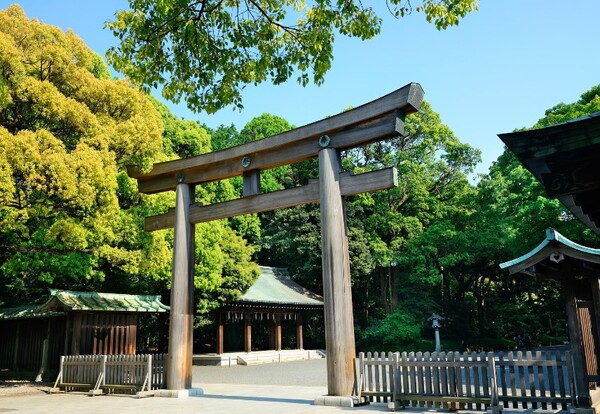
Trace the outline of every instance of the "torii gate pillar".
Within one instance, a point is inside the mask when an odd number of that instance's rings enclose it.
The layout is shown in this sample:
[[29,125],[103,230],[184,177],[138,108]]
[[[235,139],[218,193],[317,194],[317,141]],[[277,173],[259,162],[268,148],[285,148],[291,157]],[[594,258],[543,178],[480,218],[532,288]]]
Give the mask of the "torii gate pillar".
[[338,151],[332,148],[324,148],[319,153],[319,168],[320,202],[322,241],[322,264],[325,325],[325,335],[327,354],[328,395],[333,396],[351,396],[353,387],[354,375],[355,344],[348,246],[346,223],[342,197],[339,184],[341,170]]
[[168,351],[166,371],[167,385],[168,390],[191,390],[192,376],[192,347],[194,310],[193,291],[194,251],[195,247],[194,232],[195,225],[189,223],[190,205],[193,199],[194,185],[179,183],[176,188],[176,197],[172,278]]

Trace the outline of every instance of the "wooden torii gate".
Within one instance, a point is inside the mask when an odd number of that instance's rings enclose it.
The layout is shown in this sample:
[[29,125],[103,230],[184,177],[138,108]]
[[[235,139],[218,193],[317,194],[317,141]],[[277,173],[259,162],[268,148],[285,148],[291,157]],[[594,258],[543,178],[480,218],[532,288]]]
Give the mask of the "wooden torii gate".
[[[167,376],[167,389],[172,390],[191,389],[192,359],[192,329],[194,312],[193,289],[194,249],[194,224],[224,218],[316,202],[320,202],[322,240],[323,292],[325,307],[325,334],[327,353],[328,395],[333,396],[350,396],[353,388],[355,348],[347,232],[342,197],[394,187],[396,183],[396,171],[392,168],[357,175],[341,172],[339,152],[403,134],[405,116],[419,109],[423,94],[420,84],[411,83],[381,98],[351,110],[281,134],[227,149],[190,158],[154,164],[150,172],[145,173],[136,167],[128,167],[129,176],[137,179],[139,191],[147,194],[176,190],[176,207],[165,214],[146,218],[145,229],[151,231],[175,227]],[[260,171],[298,162],[317,157],[319,161],[319,178],[305,186],[268,193],[260,194]],[[194,204],[195,185],[229,178],[243,175],[243,198],[206,206]]]

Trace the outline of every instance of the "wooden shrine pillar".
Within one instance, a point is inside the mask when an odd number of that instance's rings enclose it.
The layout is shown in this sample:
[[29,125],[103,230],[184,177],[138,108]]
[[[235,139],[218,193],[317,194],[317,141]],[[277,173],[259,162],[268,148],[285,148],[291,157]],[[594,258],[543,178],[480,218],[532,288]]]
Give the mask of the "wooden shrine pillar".
[[297,341],[297,349],[302,350],[303,348],[303,327],[302,314],[303,313],[299,312],[296,315],[296,321]]
[[170,321],[167,366],[167,389],[173,390],[191,389],[192,375],[192,333],[194,312],[193,297],[194,241],[194,228],[189,219],[190,205],[193,199],[193,186],[185,183],[178,183],[176,189],[176,195],[173,260]]
[[45,375],[48,368],[49,350],[49,346],[51,331],[51,318],[47,318],[47,322],[46,331],[43,341],[42,350],[42,358],[40,368],[34,382],[41,382],[44,378]]
[[71,346],[71,350],[70,355],[80,355],[81,349],[81,340],[82,322],[83,314],[80,312],[72,312],[72,319],[73,317],[72,325]]
[[223,316],[223,312],[219,311],[217,314],[217,331],[216,348],[216,352],[219,356],[220,355],[224,353],[224,329]]
[[333,396],[351,396],[354,379],[354,372],[355,344],[348,245],[345,215],[339,183],[339,178],[341,170],[338,151],[333,148],[323,148],[319,153],[320,210],[321,216],[323,285],[325,325],[325,334],[327,357],[328,395]]
[[22,321],[17,319],[16,324],[16,328],[14,346],[13,360],[12,369],[14,371],[18,371],[19,369],[19,356],[20,358],[19,352],[21,348],[20,342],[21,336],[21,327]]
[[282,319],[283,315],[281,314],[275,314],[274,318],[275,328],[275,348],[278,352],[282,350]]
[[589,408],[591,403],[590,399],[589,386],[586,376],[587,371],[584,357],[584,353],[581,334],[577,312],[577,296],[573,280],[563,280],[562,284],[565,294],[567,319],[571,351],[573,361],[575,387],[577,391],[576,404],[578,408]]
[[250,353],[252,350],[252,334],[251,313],[247,312],[248,313],[243,313],[244,321],[244,348],[245,352]]

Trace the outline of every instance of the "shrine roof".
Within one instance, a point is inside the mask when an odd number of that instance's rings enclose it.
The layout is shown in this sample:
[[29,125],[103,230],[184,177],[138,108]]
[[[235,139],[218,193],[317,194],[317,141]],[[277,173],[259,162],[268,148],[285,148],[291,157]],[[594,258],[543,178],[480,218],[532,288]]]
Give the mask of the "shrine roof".
[[596,234],[600,235],[600,177],[598,173],[598,160],[600,156],[600,111],[577,119],[544,128],[503,134],[499,134],[500,138],[522,163],[544,186],[548,195],[558,199],[578,218]]
[[548,228],[546,231],[546,238],[536,247],[529,252],[515,259],[500,264],[500,268],[509,270],[510,274],[521,272],[530,275],[555,274],[560,273],[561,262],[565,261],[570,258],[582,263],[595,264],[600,264],[600,249],[595,249],[578,244],[568,239],[553,228]]
[[170,308],[162,303],[161,304],[159,295],[139,295],[93,292],[84,292],[61,290],[51,290],[51,297],[47,302],[38,308],[43,311],[88,311],[123,312],[168,312]]
[[41,311],[38,305],[31,305],[29,306],[25,306],[6,308],[0,308],[0,320],[28,319],[42,318],[63,316],[67,315],[63,312],[57,312]]
[[260,266],[261,270],[261,274],[253,285],[249,288],[247,292],[236,301],[230,305],[258,304],[265,305],[288,305],[308,307],[323,307],[323,298],[303,287],[291,279],[286,269],[263,266]]

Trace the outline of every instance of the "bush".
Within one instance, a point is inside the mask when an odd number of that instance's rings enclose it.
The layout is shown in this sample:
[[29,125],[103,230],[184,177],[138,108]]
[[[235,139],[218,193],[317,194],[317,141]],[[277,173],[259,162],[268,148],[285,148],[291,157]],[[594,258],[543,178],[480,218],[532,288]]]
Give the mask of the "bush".
[[359,339],[359,349],[367,351],[389,351],[393,352],[410,348],[423,341],[421,337],[421,327],[414,317],[398,308],[395,312],[388,316],[376,326],[372,326],[361,332],[356,332]]

